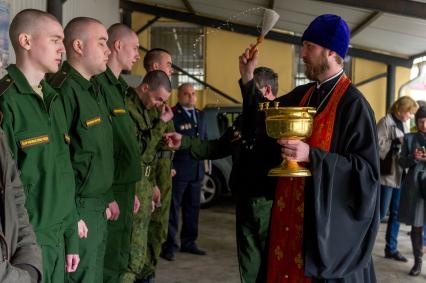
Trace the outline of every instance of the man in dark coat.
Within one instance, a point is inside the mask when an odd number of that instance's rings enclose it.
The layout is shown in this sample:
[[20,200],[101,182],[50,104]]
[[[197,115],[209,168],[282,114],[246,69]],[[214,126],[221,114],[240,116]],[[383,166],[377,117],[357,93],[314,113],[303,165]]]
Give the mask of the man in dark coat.
[[5,135],[0,129],[0,170],[1,178],[0,189],[1,193],[0,206],[0,218],[1,222],[0,231],[0,251],[2,258],[0,265],[0,282],[11,282],[30,283],[40,282],[42,278],[42,261],[40,248],[36,245],[36,238],[31,225],[30,225],[27,211],[25,207],[25,196],[22,184],[19,177],[19,173],[16,166],[16,162],[12,159]]
[[[203,161],[195,160],[190,154],[190,150],[180,150],[176,152],[173,162],[173,165],[176,170],[176,174],[173,179],[172,192],[172,199],[170,211],[168,234],[166,242],[163,245],[162,256],[166,258],[174,258],[174,254],[178,246],[176,240],[176,236],[178,228],[179,212],[182,208],[182,226],[180,236],[180,251],[204,256],[206,252],[198,248],[196,241],[198,234],[198,223],[200,204],[201,186],[201,182],[204,176],[204,168]],[[173,108],[174,116],[173,120],[175,128],[177,132],[187,136],[197,136],[202,139],[206,139],[206,126],[203,113],[195,108],[196,100],[196,96],[194,88],[192,84],[186,83],[178,87],[178,104]]]
[[[278,99],[282,106],[308,106],[317,108],[311,137],[305,141],[280,139],[282,158],[305,162],[312,173],[312,177],[302,178],[282,177],[278,179],[272,213],[269,247],[268,270],[267,282],[376,282],[371,254],[379,226],[379,164],[376,125],[373,112],[367,101],[343,73],[343,59],[347,53],[350,35],[348,27],[344,20],[335,15],[322,15],[315,19],[303,34],[301,56],[306,66],[305,75],[314,82],[298,87],[288,94]],[[243,87],[253,79],[252,75],[257,61],[257,55],[250,59],[249,50],[240,56],[240,69]],[[243,107],[258,107],[254,98],[251,104]],[[271,158],[280,154],[279,150]]]
[[[275,178],[268,178],[267,173],[270,168],[280,163],[280,157],[270,158],[268,153],[279,148],[275,140],[266,136],[266,131],[263,114],[256,109],[244,108],[243,115],[238,116],[233,123],[218,140],[202,140],[197,137],[183,137],[177,133],[166,133],[165,137],[170,147],[177,149],[188,149],[195,159],[217,159],[232,155],[232,168],[229,179],[229,186],[236,201],[236,234],[238,259],[241,282],[247,283],[264,282],[266,274],[267,260],[267,246],[272,204],[276,182]],[[275,100],[278,90],[278,76],[272,69],[265,67],[259,67],[254,70],[254,79],[244,88],[243,97],[244,101],[255,99],[267,102]],[[248,126],[256,123],[255,132]]]

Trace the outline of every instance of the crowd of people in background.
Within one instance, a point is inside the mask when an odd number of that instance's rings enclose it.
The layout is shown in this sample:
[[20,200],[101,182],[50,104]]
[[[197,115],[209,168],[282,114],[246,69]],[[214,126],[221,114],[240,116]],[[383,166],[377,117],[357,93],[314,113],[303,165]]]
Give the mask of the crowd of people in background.
[[426,101],[415,101],[407,95],[395,101],[389,110],[389,113],[378,122],[379,151],[381,160],[380,173],[381,192],[380,215],[382,221],[387,217],[385,257],[407,263],[407,258],[398,251],[397,247],[400,222],[411,226],[410,236],[414,259],[414,264],[409,273],[413,276],[418,276],[421,272],[422,266],[423,246],[426,246],[426,235],[424,231],[426,220],[426,207],[423,202],[426,195],[426,133],[425,129],[426,117]]

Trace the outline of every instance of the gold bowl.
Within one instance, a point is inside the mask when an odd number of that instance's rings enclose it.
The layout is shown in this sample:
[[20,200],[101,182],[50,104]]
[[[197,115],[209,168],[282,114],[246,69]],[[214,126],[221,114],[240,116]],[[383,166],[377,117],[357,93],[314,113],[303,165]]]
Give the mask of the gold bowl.
[[[265,117],[266,128],[268,136],[277,139],[287,139],[302,140],[308,138],[312,133],[314,114],[316,113],[316,109],[312,107],[280,107],[278,102],[274,102],[274,106],[269,108],[269,103],[259,103],[259,110],[265,112]],[[284,159],[280,166],[273,168],[269,171],[268,176],[304,177],[311,176],[311,172],[306,168],[302,166],[295,160]]]

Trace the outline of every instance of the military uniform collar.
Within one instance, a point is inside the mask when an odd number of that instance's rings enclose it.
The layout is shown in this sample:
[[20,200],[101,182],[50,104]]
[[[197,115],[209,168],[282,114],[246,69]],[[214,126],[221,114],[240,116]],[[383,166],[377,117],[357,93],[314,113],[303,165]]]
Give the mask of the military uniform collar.
[[[19,92],[19,93],[26,94],[30,94],[35,93],[33,89],[24,75],[15,64],[10,64],[6,69],[11,80],[13,81]],[[48,95],[55,93],[55,92],[51,86],[43,79],[40,83],[42,90],[43,94]]]
[[120,87],[122,91],[121,93],[123,93],[128,89],[128,85],[122,77],[121,74],[117,79],[111,69],[107,66],[107,68],[105,72],[104,73],[108,81],[112,84]]
[[129,88],[129,96],[131,100],[140,111],[147,109],[144,104],[140,100],[136,91],[134,88]]
[[180,113],[185,112],[184,108],[183,107],[180,103],[178,103],[176,104],[177,112]]
[[65,61],[62,66],[61,71],[66,73],[70,75],[83,89],[88,90],[93,84],[92,82],[86,79],[74,68],[66,61]]
[[181,105],[182,109],[183,109],[188,112],[192,111],[196,111],[196,108],[194,107],[186,107]]
[[28,81],[25,77],[24,75],[15,64],[10,64],[6,69],[8,73],[8,74],[13,81],[19,92],[20,93],[33,93],[34,91]]

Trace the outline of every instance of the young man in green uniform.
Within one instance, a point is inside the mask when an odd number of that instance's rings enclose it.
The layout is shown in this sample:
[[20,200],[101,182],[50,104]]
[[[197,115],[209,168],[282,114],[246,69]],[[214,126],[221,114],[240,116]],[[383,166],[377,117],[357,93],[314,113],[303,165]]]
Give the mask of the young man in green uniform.
[[76,270],[79,260],[76,210],[74,198],[75,192],[75,186],[69,154],[69,139],[64,112],[58,95],[44,80],[45,74],[56,72],[61,61],[61,56],[64,52],[63,40],[64,36],[63,30],[59,22],[51,15],[43,11],[28,9],[18,13],[12,21],[9,32],[10,37],[16,56],[16,65],[12,64],[7,68],[8,74],[0,81],[0,105],[4,116],[2,126],[8,139],[11,151],[20,171],[26,197],[26,205],[29,215],[30,222],[34,229],[38,244],[42,247],[43,267],[43,282],[63,282],[65,278],[65,266],[68,273]]
[[[169,148],[161,141],[157,147],[156,157],[153,163],[153,169],[152,179],[154,184],[159,190],[161,194],[161,206],[157,206],[151,217],[148,230],[148,237],[145,264],[139,282],[148,282],[155,277],[155,271],[161,251],[161,247],[167,236],[168,223],[171,198],[172,159],[175,152]],[[155,70],[161,70],[167,74],[170,78],[173,72],[171,55],[166,49],[155,48],[148,51],[144,58],[144,67],[147,72]],[[175,132],[174,128],[173,121],[168,121],[164,132]],[[157,109],[152,109],[151,112],[158,112]],[[154,113],[150,115],[159,115]]]
[[[166,103],[172,90],[170,80],[165,72],[158,70],[156,71],[148,72],[144,78],[142,84],[135,89],[131,96],[127,99],[130,115],[134,122],[140,148],[142,171],[142,177],[141,182],[137,188],[137,193],[141,202],[140,206],[140,210],[134,217],[129,264],[129,268],[122,282],[134,282],[140,275],[144,266],[147,243],[147,235],[148,227],[154,207],[150,205],[156,200],[152,198],[153,190],[153,186],[151,178],[152,170],[152,164],[155,158],[156,150],[159,143],[162,139],[167,122],[173,118],[173,114],[170,107]],[[155,112],[150,111],[152,109],[160,109]]]
[[104,26],[98,21],[92,18],[80,17],[70,21],[65,28],[65,45],[68,61],[64,63],[60,71],[52,78],[51,83],[60,92],[71,140],[71,158],[76,184],[76,203],[79,220],[79,235],[82,239],[79,242],[80,265],[77,271],[69,275],[68,282],[75,282],[92,283],[102,282],[103,268],[107,230],[107,219],[111,215],[106,205],[113,201],[111,186],[113,179],[114,162],[113,157],[113,136],[110,118],[105,103],[97,85],[92,82],[92,77],[106,71],[106,65],[110,52],[107,46],[108,35]]
[[125,25],[119,23],[111,26],[108,30],[108,39],[107,43],[111,53],[108,60],[106,71],[96,77],[96,81],[100,86],[112,121],[114,140],[114,158],[115,164],[113,186],[114,201],[108,205],[111,212],[111,218],[108,225],[107,245],[104,264],[104,281],[113,283],[120,282],[120,278],[127,270],[130,251],[130,243],[132,228],[134,204],[139,204],[139,200],[135,199],[135,192],[136,184],[141,178],[141,169],[138,143],[134,129],[134,124],[130,117],[125,100],[128,89],[128,85],[120,75],[123,70],[130,71],[134,63],[140,58],[138,38],[135,32]]

